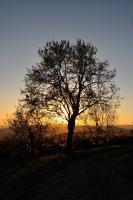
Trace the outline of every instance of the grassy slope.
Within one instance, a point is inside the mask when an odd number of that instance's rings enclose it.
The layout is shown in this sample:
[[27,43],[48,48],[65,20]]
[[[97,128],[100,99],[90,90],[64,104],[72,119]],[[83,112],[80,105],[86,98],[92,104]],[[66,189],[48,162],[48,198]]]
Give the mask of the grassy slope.
[[[40,190],[41,186],[47,184],[47,181],[50,176],[54,176],[58,172],[64,169],[68,165],[77,160],[86,159],[88,158],[92,160],[92,170],[91,172],[92,176],[91,178],[94,183],[92,185],[98,190],[99,190],[99,186],[97,182],[97,177],[95,177],[96,172],[101,169],[101,164],[97,164],[97,168],[93,167],[96,166],[96,162],[99,163],[99,160],[103,162],[106,158],[106,164],[108,164],[113,172],[118,184],[118,190],[120,194],[121,189],[126,187],[129,182],[130,184],[127,191],[130,195],[133,195],[130,190],[130,187],[133,186],[132,182],[133,176],[133,146],[126,146],[124,147],[111,147],[100,149],[94,149],[89,151],[77,152],[67,156],[60,154],[43,157],[28,161],[16,163],[11,166],[6,165],[0,167],[0,199],[5,200],[25,199],[31,200],[29,199],[41,199],[42,193],[39,198]],[[107,174],[105,169],[102,168],[102,173],[100,170],[98,176],[103,173],[103,176]],[[96,198],[92,194],[92,199]],[[133,196],[130,197],[133,199]],[[100,191],[102,191],[101,187]],[[96,199],[98,199],[97,195]],[[32,198],[31,196],[32,193]]]

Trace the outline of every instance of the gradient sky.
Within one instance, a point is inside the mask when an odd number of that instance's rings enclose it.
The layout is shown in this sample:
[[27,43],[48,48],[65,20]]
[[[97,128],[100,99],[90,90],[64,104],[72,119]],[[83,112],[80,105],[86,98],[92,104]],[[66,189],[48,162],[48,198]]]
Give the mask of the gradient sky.
[[79,38],[92,43],[98,48],[98,57],[103,60],[108,59],[111,66],[117,70],[116,84],[121,88],[121,96],[125,98],[122,102],[121,108],[119,110],[120,115],[119,119],[119,123],[126,124],[131,124],[133,120],[133,40],[133,0],[0,0],[0,123],[15,110],[15,105],[17,105],[17,100],[20,96],[20,88],[23,84],[22,81],[26,72],[26,68],[27,68],[39,61],[37,52],[39,47],[43,47],[47,41],[65,39],[74,42],[78,38]]

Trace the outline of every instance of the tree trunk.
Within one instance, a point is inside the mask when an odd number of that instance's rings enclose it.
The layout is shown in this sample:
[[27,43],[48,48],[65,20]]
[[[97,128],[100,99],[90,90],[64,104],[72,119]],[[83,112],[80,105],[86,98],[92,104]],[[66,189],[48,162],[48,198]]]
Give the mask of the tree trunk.
[[107,145],[109,143],[110,135],[110,128],[108,124],[107,126],[107,132],[106,141]]
[[97,122],[96,124],[96,143],[97,147],[99,143],[99,126]]
[[33,157],[34,153],[34,140],[32,130],[30,126],[28,132],[29,130],[29,138],[30,148],[30,152]]
[[72,152],[72,140],[74,132],[75,125],[75,121],[76,117],[75,116],[71,116],[71,117],[68,122],[68,132],[67,136],[66,149],[66,153],[68,153]]

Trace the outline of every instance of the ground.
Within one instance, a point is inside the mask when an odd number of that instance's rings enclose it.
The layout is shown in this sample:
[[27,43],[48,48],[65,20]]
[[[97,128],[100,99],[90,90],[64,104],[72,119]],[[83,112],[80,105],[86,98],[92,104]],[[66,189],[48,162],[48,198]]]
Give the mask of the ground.
[[[10,187],[2,193],[1,199],[4,200],[19,200],[24,199],[31,200],[96,200],[133,200],[133,147],[131,146],[127,146],[115,148],[109,148],[102,150],[93,151],[78,159],[71,159],[67,162],[59,165],[59,170],[57,164],[54,171],[50,165],[47,166],[47,170],[43,170],[39,164],[40,169],[37,167],[32,173],[29,171],[30,176],[27,178],[22,175],[16,182],[16,186]],[[31,168],[28,166],[27,170]]]

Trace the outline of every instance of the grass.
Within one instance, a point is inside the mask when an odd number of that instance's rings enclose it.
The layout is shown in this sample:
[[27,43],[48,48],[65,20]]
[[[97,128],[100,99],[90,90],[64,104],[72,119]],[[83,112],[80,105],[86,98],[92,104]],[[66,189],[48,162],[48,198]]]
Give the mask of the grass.
[[[92,157],[96,155],[103,154],[110,152],[116,154],[116,152],[120,153],[123,149],[123,148],[122,146],[109,146],[111,147],[106,147],[94,148],[89,150],[79,151],[74,152],[69,155],[60,154],[50,155],[29,160],[25,160],[17,162],[13,165],[10,166],[0,167],[0,199],[4,200],[8,200],[8,199],[12,200],[19,199],[24,199],[25,197],[29,200],[30,196],[28,197],[29,194],[37,194],[40,185],[47,181],[48,177],[49,177],[55,174],[59,171],[61,170],[68,165],[77,160],[86,158],[87,157]],[[130,146],[125,146],[124,148],[128,148],[127,149],[127,151],[130,151]],[[120,169],[124,171],[124,166]]]

